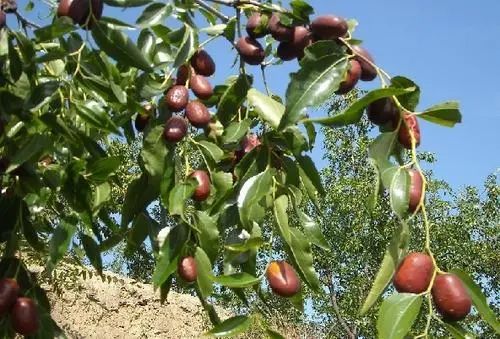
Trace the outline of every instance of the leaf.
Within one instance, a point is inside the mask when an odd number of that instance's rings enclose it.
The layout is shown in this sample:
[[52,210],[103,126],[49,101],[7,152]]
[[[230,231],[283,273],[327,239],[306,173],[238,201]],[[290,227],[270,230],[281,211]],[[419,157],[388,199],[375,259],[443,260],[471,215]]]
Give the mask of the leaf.
[[112,174],[118,169],[121,164],[121,159],[118,157],[108,157],[106,158],[102,158],[95,161],[91,163],[87,166],[87,174],[84,176],[88,179],[96,183],[102,183],[107,181],[108,177]]
[[367,297],[364,302],[359,312],[363,316],[374,304],[392,279],[393,275],[398,264],[404,248],[407,246],[409,234],[409,229],[408,224],[402,223],[394,234],[385,252],[383,260],[375,278],[374,282]]
[[296,212],[303,227],[303,229],[307,239],[312,243],[325,250],[330,252],[330,248],[318,224],[315,220],[306,214],[302,211],[296,208]]
[[277,226],[281,236],[289,246],[291,243],[291,235],[289,226],[288,221],[288,216],[287,212],[288,206],[288,198],[286,195],[282,195],[275,200],[274,205],[274,212]]
[[168,16],[172,13],[172,7],[170,4],[160,3],[152,3],[144,9],[142,13],[136,21],[136,24],[142,27],[147,27],[159,24]]
[[14,82],[18,81],[23,71],[23,67],[22,62],[16,49],[13,43],[13,39],[8,39],[8,50],[9,68],[10,74]]
[[34,32],[36,38],[38,42],[43,42],[52,40],[58,38],[62,37],[62,36],[75,30],[76,28],[68,17],[59,17],[54,20],[50,25],[37,29]]
[[225,126],[229,123],[238,112],[247,96],[248,91],[252,83],[252,78],[247,75],[241,75],[234,81],[233,81],[221,97],[218,105],[217,116],[220,122]]
[[47,268],[49,272],[53,270],[58,262],[61,260],[68,250],[70,244],[74,234],[76,230],[76,226],[73,219],[72,221],[63,219],[59,224],[55,230],[49,242],[49,258],[47,264]]
[[297,156],[296,159],[299,165],[299,170],[302,170],[304,175],[308,178],[321,195],[325,193],[318,170],[317,170],[313,160],[308,156]]
[[104,23],[97,22],[92,29],[92,35],[96,43],[99,47],[102,50],[109,56],[118,62],[128,66],[135,67],[148,72],[152,70],[150,63],[143,55],[140,50],[127,35],[122,32],[111,27]]
[[419,313],[422,302],[422,296],[417,294],[405,293],[395,293],[385,300],[380,307],[379,314],[377,321],[377,325],[378,337],[386,339],[400,339],[404,338],[411,328]]
[[247,273],[243,272],[241,273],[237,273],[229,275],[214,276],[212,279],[214,282],[226,287],[233,288],[244,288],[248,287],[253,286],[260,283],[261,279],[260,277],[255,277]]
[[100,251],[99,246],[94,239],[85,234],[80,234],[80,238],[82,242],[83,247],[88,258],[90,262],[99,274],[102,274],[103,265]]
[[217,227],[216,218],[211,216],[205,211],[196,211],[195,218],[196,216],[196,224],[197,228],[200,232],[198,237],[200,246],[205,252],[209,258],[212,264],[216,259],[218,254],[219,244],[219,231]]
[[236,316],[228,319],[221,323],[213,327],[210,331],[205,334],[210,335],[216,337],[232,337],[242,333],[246,331],[251,327],[252,321],[248,316]]
[[295,228],[290,228],[291,239],[290,248],[294,259],[304,278],[306,282],[309,286],[314,292],[319,293],[321,289],[319,280],[316,272],[313,266],[313,261],[312,250],[309,242],[303,233],[299,230]]
[[23,106],[24,110],[34,112],[38,110],[48,103],[52,100],[52,95],[58,90],[59,86],[59,82],[55,81],[50,81],[41,83],[34,88],[29,95],[25,102]]
[[212,25],[208,27],[206,27],[200,30],[200,32],[203,32],[207,34],[207,35],[214,36],[220,35],[224,33],[227,27],[227,25],[225,24],[218,24],[216,25]]
[[123,7],[127,8],[144,6],[145,5],[153,1],[151,0],[103,0],[105,4],[106,4],[113,7]]
[[143,146],[141,153],[141,157],[144,163],[144,167],[149,174],[154,177],[161,176],[163,175],[165,169],[165,165],[166,157],[169,151],[165,144],[163,137],[164,127],[163,125],[156,126],[148,132],[144,139]]
[[257,205],[262,198],[269,193],[270,189],[272,186],[272,174],[270,169],[252,177],[246,181],[242,187],[238,196],[237,203],[241,221],[245,228],[250,229],[253,223],[252,208]]
[[[301,69],[297,72],[291,74],[291,79],[286,92],[286,109],[280,123],[280,128],[296,123],[305,112],[306,107],[319,106],[332,96],[342,82],[348,66],[348,61],[344,54],[339,51],[332,54],[324,55],[313,62],[303,62]],[[310,53],[315,51],[316,46],[312,45],[307,49]]]
[[51,142],[48,136],[40,134],[37,134],[30,137],[27,141],[13,156],[10,160],[10,164],[6,171],[7,173],[11,172],[46,148],[49,144]]
[[460,324],[454,323],[442,322],[443,325],[450,334],[456,339],[472,339],[476,338],[473,334],[469,333],[459,325]]
[[253,88],[248,91],[247,96],[248,101],[249,105],[253,106],[255,111],[259,116],[262,119],[275,129],[278,128],[280,122],[285,111],[285,107],[280,103],[276,101],[270,97]]
[[121,134],[118,128],[108,115],[108,112],[105,111],[100,104],[95,101],[88,101],[82,104],[78,103],[74,103],[77,113],[80,118],[91,126],[104,131],[114,133],[119,135]]
[[136,216],[127,236],[127,248],[130,252],[136,249],[144,242],[148,234],[148,231],[151,226],[150,223],[150,219],[146,213],[141,213]]
[[251,119],[245,119],[239,122],[234,122],[230,123],[228,127],[224,129],[222,137],[222,142],[225,144],[235,143],[240,141],[248,132],[250,128],[251,123]]
[[193,194],[197,186],[196,180],[189,180],[186,182],[180,182],[176,184],[170,192],[169,197],[169,203],[168,210],[170,215],[179,215],[184,218],[185,203]]
[[213,292],[213,282],[212,284],[213,275],[210,260],[207,255],[201,247],[197,247],[195,253],[195,257],[197,268],[197,283],[201,294],[204,299],[208,298]]
[[306,1],[300,0],[294,0],[290,2],[290,6],[292,9],[292,13],[295,17],[299,18],[304,22],[308,22],[309,18],[310,15],[314,14],[314,10]]
[[390,188],[390,201],[391,207],[398,217],[404,219],[408,215],[409,207],[410,183],[410,175],[406,169],[399,168],[393,177]]
[[105,182],[95,187],[95,189],[93,203],[92,210],[97,213],[102,206],[102,205],[110,199],[111,195],[111,185],[107,182]]
[[462,118],[461,114],[459,110],[459,106],[458,102],[450,101],[433,106],[429,108],[423,112],[417,115],[419,117],[428,121],[448,127],[453,127],[457,123],[462,123]]
[[416,88],[400,88],[389,87],[372,90],[364,96],[353,103],[346,109],[342,112],[331,117],[320,118],[316,119],[311,119],[309,120],[326,126],[337,127],[353,124],[359,122],[363,114],[364,109],[371,103],[379,99],[396,95],[396,96],[413,92]]
[[133,220],[136,214],[143,211],[159,194],[160,184],[159,180],[144,173],[138,178],[133,180],[128,186],[122,209],[121,227],[126,227],[131,220]]
[[396,76],[391,79],[391,87],[404,88],[409,88],[414,87],[415,89],[413,92],[397,96],[398,100],[404,108],[410,111],[415,111],[420,99],[420,89],[418,85],[417,85],[411,80],[405,77],[400,76]]
[[183,34],[183,38],[178,50],[172,66],[174,68],[178,68],[189,60],[196,50],[196,39],[194,30],[188,25],[184,25],[182,29]]
[[481,316],[483,320],[487,322],[497,333],[500,333],[500,323],[497,318],[493,310],[488,306],[487,300],[485,296],[478,285],[474,281],[464,270],[454,269],[450,271],[458,276],[463,283],[467,290],[470,296],[475,307]]
[[202,152],[210,157],[217,163],[224,157],[224,152],[215,144],[211,142],[203,140],[196,142],[196,144],[199,147]]

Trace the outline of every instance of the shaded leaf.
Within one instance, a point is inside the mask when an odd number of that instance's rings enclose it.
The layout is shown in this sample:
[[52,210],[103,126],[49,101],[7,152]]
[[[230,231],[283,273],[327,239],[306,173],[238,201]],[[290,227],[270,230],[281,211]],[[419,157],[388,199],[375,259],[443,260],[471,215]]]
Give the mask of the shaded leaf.
[[247,93],[252,83],[252,78],[247,75],[240,75],[236,80],[232,82],[221,97],[218,105],[217,116],[222,124],[225,126],[238,114],[238,110],[240,109],[242,104],[247,97]]
[[220,324],[213,327],[210,331],[205,334],[210,335],[216,337],[230,337],[235,336],[242,333],[246,331],[250,328],[252,321],[250,317],[244,316],[236,316],[226,320]]
[[94,239],[85,234],[80,234],[80,238],[82,242],[83,247],[88,258],[90,262],[99,274],[102,274],[103,265],[99,246]]

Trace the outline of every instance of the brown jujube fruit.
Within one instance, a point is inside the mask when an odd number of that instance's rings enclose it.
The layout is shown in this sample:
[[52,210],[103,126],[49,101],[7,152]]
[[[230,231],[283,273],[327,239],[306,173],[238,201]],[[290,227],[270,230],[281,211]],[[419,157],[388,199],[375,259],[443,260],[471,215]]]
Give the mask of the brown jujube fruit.
[[410,253],[401,262],[395,274],[393,281],[394,286],[399,293],[413,293],[417,294],[426,291],[432,279],[433,271],[433,263],[431,257],[424,253]]
[[299,292],[301,287],[301,283],[299,278],[293,267],[285,261],[272,261],[269,265],[266,271],[266,276],[268,281],[271,288],[274,293],[280,296],[287,297],[293,296]]
[[259,13],[253,13],[248,20],[246,26],[246,31],[249,36],[255,39],[264,37],[265,35],[269,34],[269,31],[267,25],[265,25],[261,24],[262,20],[262,15]]
[[6,23],[6,14],[2,11],[0,11],[0,29],[4,27],[5,27]]
[[293,32],[292,38],[290,41],[290,45],[295,49],[295,53],[299,58],[303,57],[304,53],[304,49],[308,46],[312,44],[312,36],[309,30],[306,28],[302,26],[296,26],[298,27],[294,27]]
[[281,42],[285,41],[289,41],[292,39],[293,35],[293,29],[292,27],[288,27],[281,24],[279,14],[273,13],[268,23],[269,31],[274,39]]
[[471,298],[461,280],[454,274],[447,273],[445,274],[440,274],[436,276],[432,289],[432,297],[437,310],[446,320],[457,321],[464,319],[470,312],[471,308]]
[[412,138],[410,132],[411,131],[415,140],[415,147],[419,146],[421,137],[420,136],[420,131],[418,121],[415,115],[405,114],[403,117],[404,121],[401,124],[398,135],[398,140],[402,146],[408,149],[412,149]]
[[172,116],[166,121],[164,131],[164,137],[166,141],[175,143],[183,139],[187,132],[187,128],[188,128],[186,120],[184,118],[177,116]]
[[38,330],[39,326],[39,316],[37,308],[35,302],[31,298],[23,297],[19,297],[16,301],[11,311],[11,321],[13,329],[18,333],[26,336],[35,334]]
[[165,102],[168,108],[173,112],[179,112],[184,110],[189,100],[189,93],[186,87],[182,85],[175,85],[169,89],[165,95]]
[[206,77],[205,77],[201,75],[193,75],[189,81],[190,87],[193,92],[199,99],[206,100],[210,98],[213,94],[213,90],[212,86]]
[[139,132],[145,131],[144,130],[148,123],[150,119],[150,116],[139,113],[138,113],[134,122],[135,129]]
[[339,85],[339,89],[336,92],[336,94],[346,94],[352,90],[356,85],[360,78],[361,74],[361,67],[358,61],[351,59],[350,62],[350,69],[349,69],[343,82]]
[[210,180],[209,176],[207,172],[203,170],[197,170],[192,173],[191,173],[189,177],[191,178],[195,178],[197,180],[198,184],[193,194],[192,198],[197,201],[203,201],[207,199],[209,197],[210,193]]
[[[373,66],[364,59],[367,59],[372,63],[374,63],[374,59],[368,51],[362,47],[358,45],[354,45],[352,48],[353,52],[356,54],[355,59],[359,62],[361,66],[362,72],[360,79],[364,81],[370,81],[374,80],[377,76],[377,72],[374,66]],[[359,55],[363,56],[364,58],[360,57]]]
[[210,55],[204,50],[199,50],[192,56],[191,61],[191,65],[194,69],[196,73],[205,76],[212,76],[216,70],[216,66],[214,61]]
[[[84,28],[90,28],[93,26],[94,20],[98,20],[101,18],[103,9],[103,0],[61,0],[57,10],[57,14],[59,17],[64,16],[70,17],[74,22],[80,25]],[[92,9],[93,18],[90,15]],[[87,26],[87,21],[89,21]]]
[[261,44],[256,40],[252,38],[248,37],[242,37],[237,41],[236,47],[243,61],[251,65],[258,65],[265,60],[265,53],[263,49]]
[[181,258],[178,264],[178,274],[181,278],[183,280],[188,283],[191,283],[197,280],[197,267],[196,262],[194,257],[190,256],[186,256],[186,257]]
[[323,15],[319,16],[313,20],[310,27],[313,34],[320,40],[333,40],[342,37],[346,35],[348,31],[348,25],[345,19],[334,15]]
[[284,61],[289,61],[294,59],[297,58],[297,54],[295,48],[289,43],[291,42],[280,42],[277,48],[277,54],[280,59]]
[[424,194],[423,189],[423,180],[422,176],[420,172],[414,169],[409,169],[410,180],[409,203],[409,211],[412,213],[416,211],[421,199],[423,194]]
[[0,317],[2,317],[9,312],[15,303],[19,294],[20,288],[16,280],[8,278],[4,278],[0,280]]
[[211,120],[211,116],[206,106],[202,102],[198,101],[190,101],[186,107],[186,116],[190,123],[194,126],[198,128],[202,128],[208,125]]
[[250,152],[255,148],[261,145],[261,141],[258,136],[252,133],[246,136],[241,140],[239,149],[235,151],[235,159],[236,163],[240,161],[246,154]]
[[382,98],[375,101],[369,104],[367,108],[367,115],[369,120],[373,123],[380,126],[394,120],[398,117],[399,113],[398,109],[393,100],[393,99],[386,97],[387,98]]
[[185,86],[188,80],[189,76],[189,66],[186,65],[182,65],[178,68],[176,76],[176,85],[180,85]]

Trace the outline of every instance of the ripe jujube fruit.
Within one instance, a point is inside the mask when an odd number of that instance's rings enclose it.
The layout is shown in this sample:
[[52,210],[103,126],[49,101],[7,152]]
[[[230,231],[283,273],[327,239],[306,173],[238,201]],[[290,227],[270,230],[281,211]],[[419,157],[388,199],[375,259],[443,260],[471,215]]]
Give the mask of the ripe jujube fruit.
[[154,114],[155,109],[153,105],[148,103],[144,105],[145,114],[143,113],[138,113],[135,120],[134,124],[137,131],[142,132],[145,128]]
[[242,139],[240,143],[240,147],[235,153],[235,158],[236,162],[239,162],[246,154],[250,152],[255,148],[261,145],[261,141],[258,136],[252,133],[246,136]]
[[211,76],[215,73],[216,67],[215,63],[211,56],[204,50],[199,50],[192,56],[191,61],[191,65],[194,69],[196,73],[205,76]]
[[435,279],[432,289],[432,297],[437,310],[446,320],[457,321],[464,319],[470,312],[471,308],[471,298],[468,293],[461,280],[456,275],[447,273],[445,274],[438,274]]
[[292,27],[288,27],[284,25],[280,22],[280,15],[276,13],[273,13],[268,23],[269,31],[274,39],[281,42],[285,41],[289,41],[292,39],[293,35],[293,29]]
[[38,330],[39,326],[39,316],[36,304],[31,298],[23,297],[19,297],[16,301],[11,311],[11,321],[13,329],[18,333],[26,336],[35,334]]
[[322,15],[314,19],[311,24],[311,30],[317,39],[322,40],[333,40],[345,36],[348,31],[348,25],[345,19],[334,15]]
[[181,117],[177,116],[172,116],[166,121],[164,131],[164,137],[166,141],[176,143],[183,139],[187,132],[188,127],[185,119]]
[[350,62],[350,67],[346,74],[346,76],[344,80],[339,86],[339,88],[336,92],[336,94],[345,94],[351,91],[356,85],[360,78],[361,74],[361,67],[358,61],[351,59]]
[[397,107],[392,98],[387,97],[376,100],[368,105],[367,110],[367,115],[369,120],[373,123],[380,126],[392,121],[396,120],[399,115],[399,111]]
[[5,27],[6,23],[6,14],[2,11],[0,9],[0,29]]
[[165,95],[165,102],[167,107],[173,112],[179,112],[184,110],[189,100],[189,93],[186,87],[182,85],[175,85],[169,89]]
[[176,85],[180,85],[185,86],[188,80],[190,72],[189,68],[190,67],[186,65],[182,65],[178,68],[176,76]]
[[302,26],[296,26],[298,27],[294,27],[293,31],[292,38],[289,43],[294,48],[295,52],[296,55],[301,58],[304,54],[304,49],[311,44],[312,44],[312,37],[310,31],[306,28]]
[[202,128],[208,125],[211,120],[211,116],[206,106],[202,102],[198,101],[190,101],[186,107],[186,116],[190,123],[194,126],[198,128]]
[[0,280],[0,317],[2,317],[11,310],[12,307],[15,303],[17,299],[19,292],[20,288],[16,280],[8,278],[4,278]]
[[64,16],[69,17],[76,23],[80,25],[84,28],[91,28],[93,24],[94,20],[98,20],[101,18],[103,9],[103,0],[61,0],[57,10],[57,14],[59,17]]
[[291,42],[280,42],[277,48],[277,55],[281,60],[285,61],[289,61],[294,59],[297,58],[297,54],[295,48],[289,43]]
[[266,271],[266,276],[268,281],[271,288],[274,293],[280,296],[287,297],[293,296],[299,292],[301,287],[301,283],[299,278],[293,267],[285,261],[272,261],[269,265]]
[[238,41],[236,45],[237,50],[244,62],[245,62],[251,65],[257,65],[264,61],[265,57],[265,53],[263,48],[261,44],[256,40],[250,37],[241,37]]
[[246,26],[246,31],[249,36],[255,39],[264,37],[264,36],[268,34],[269,32],[267,24],[267,18],[265,23],[261,21],[263,21],[263,16],[259,13],[253,13],[248,20]]
[[398,135],[398,140],[402,146],[408,149],[412,148],[412,134],[415,141],[415,147],[419,146],[421,137],[420,136],[420,131],[418,121],[415,115],[409,114],[404,114],[403,119],[405,120],[401,124]]
[[375,67],[365,60],[365,59],[369,60],[374,65],[374,59],[368,51],[362,47],[358,45],[351,46],[352,50],[355,54],[355,59],[360,63],[362,71],[361,80],[366,81],[371,81],[377,77],[377,71]]
[[413,293],[417,294],[426,291],[432,279],[434,267],[431,257],[424,253],[410,253],[401,262],[395,274],[393,283],[397,291],[401,293]]
[[416,211],[421,199],[423,194],[424,194],[423,189],[423,179],[421,173],[417,170],[411,169],[409,170],[410,180],[409,203],[409,211],[412,213]]
[[198,184],[193,194],[192,198],[197,201],[203,201],[205,200],[209,197],[210,193],[210,178],[207,172],[203,170],[197,170],[192,173],[191,173],[189,177],[191,178],[195,178],[197,180]]
[[186,256],[186,257],[181,258],[178,264],[178,274],[185,282],[190,283],[196,281],[197,277],[197,267],[196,262],[194,257],[190,256]]
[[208,80],[208,79],[201,75],[195,75],[190,78],[190,79],[189,83],[190,87],[193,92],[199,99],[206,100],[210,98],[213,94],[213,90],[212,86]]

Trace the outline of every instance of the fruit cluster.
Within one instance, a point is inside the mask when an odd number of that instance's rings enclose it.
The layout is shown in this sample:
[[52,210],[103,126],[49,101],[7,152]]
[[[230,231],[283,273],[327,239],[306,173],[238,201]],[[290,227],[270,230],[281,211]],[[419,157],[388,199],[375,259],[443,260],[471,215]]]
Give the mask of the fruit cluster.
[[58,6],[57,11],[57,17],[68,17],[72,19],[74,23],[80,25],[84,29],[91,29],[97,20],[101,18],[103,10],[103,0],[61,0]]
[[431,291],[434,303],[438,312],[447,320],[454,321],[462,320],[469,314],[471,307],[471,298],[462,282],[456,275],[448,273],[438,273],[433,282],[434,270],[434,266],[432,258],[428,255],[423,253],[410,253],[401,262],[395,274],[393,281],[394,286],[398,292],[405,293],[413,293],[417,294],[426,292],[432,282]]
[[0,280],[0,317],[3,317],[10,313],[10,317],[12,328],[18,333],[25,336],[34,334],[38,331],[39,325],[39,316],[36,304],[31,298],[19,296],[20,292],[20,287],[15,279],[4,278]]
[[[341,39],[347,37],[349,28],[346,19],[333,15],[322,15],[314,19],[309,26],[298,25],[289,27],[280,22],[280,13],[273,13],[270,17],[266,14],[253,13],[247,21],[246,29],[248,36],[240,38],[236,43],[236,47],[242,59],[250,65],[257,65],[263,63],[265,56],[264,49],[257,39],[264,37],[269,34],[280,43],[277,48],[277,56],[284,61],[289,61],[295,59],[301,59],[304,55],[305,48],[317,41],[326,40],[336,41],[340,45],[344,45]],[[348,46],[353,55],[350,61],[349,69],[336,94],[345,94],[352,90],[359,80],[370,81],[376,78],[377,71],[373,64],[374,60],[367,50],[360,46]]]

